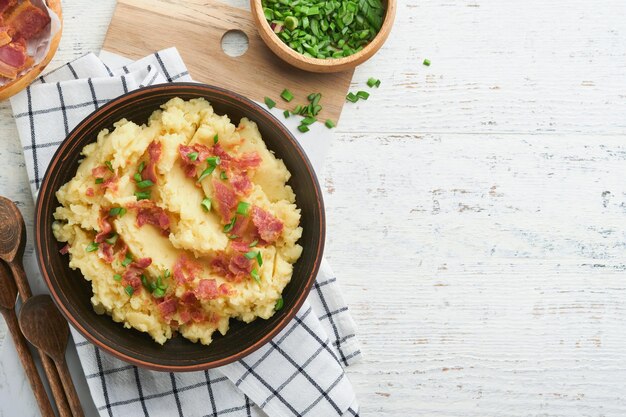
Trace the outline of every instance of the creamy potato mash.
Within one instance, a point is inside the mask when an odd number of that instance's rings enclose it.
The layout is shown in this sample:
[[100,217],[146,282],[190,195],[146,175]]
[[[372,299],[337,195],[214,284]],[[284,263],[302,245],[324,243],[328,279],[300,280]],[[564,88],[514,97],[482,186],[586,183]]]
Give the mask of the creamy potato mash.
[[96,142],[86,146],[75,177],[59,189],[56,195],[61,205],[55,211],[54,235],[59,241],[68,243],[61,251],[69,254],[70,267],[79,269],[93,287],[92,303],[96,312],[108,314],[126,327],[149,333],[157,343],[163,344],[177,331],[190,341],[210,344],[215,330],[225,335],[232,317],[248,323],[258,317],[268,319],[282,304],[281,293],[291,279],[293,266],[303,250],[297,242],[303,230],[299,227],[300,214],[293,191],[286,183],[290,175],[283,162],[267,149],[254,122],[244,118],[235,127],[226,115],[216,115],[208,101],[201,99],[186,101],[175,97],[153,113],[145,126],[122,119],[116,123],[113,131],[101,130]]

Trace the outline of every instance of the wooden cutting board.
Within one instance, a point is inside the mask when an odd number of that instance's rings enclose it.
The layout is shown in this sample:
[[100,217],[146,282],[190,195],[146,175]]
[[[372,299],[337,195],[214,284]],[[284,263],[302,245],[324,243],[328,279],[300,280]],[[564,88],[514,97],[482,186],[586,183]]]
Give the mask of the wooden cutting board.
[[[306,98],[310,93],[321,92],[323,109],[317,117],[322,121],[328,118],[338,121],[354,70],[333,74],[318,74],[305,72],[290,66],[274,55],[259,36],[249,11],[228,6],[216,1],[206,0],[118,0],[102,49],[134,59],[145,56],[155,51],[173,46],[178,49],[194,80],[229,89],[261,103],[266,96],[272,98],[279,108],[292,109],[296,104],[307,103]],[[228,30],[242,30],[249,39],[249,49],[241,57],[231,57],[225,54],[221,46],[221,38]],[[288,104],[279,97],[285,87],[295,94],[295,99]]]

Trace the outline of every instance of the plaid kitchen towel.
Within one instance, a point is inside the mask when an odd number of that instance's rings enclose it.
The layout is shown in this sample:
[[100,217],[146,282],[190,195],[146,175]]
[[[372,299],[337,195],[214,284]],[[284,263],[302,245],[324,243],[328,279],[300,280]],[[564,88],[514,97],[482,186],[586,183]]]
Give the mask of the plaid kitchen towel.
[[[300,416],[325,417],[358,415],[358,407],[352,387],[343,370],[360,357],[354,325],[330,267],[324,261],[308,300],[291,323],[267,345],[240,361],[209,371],[186,373],[163,373],[138,368],[116,359],[101,351],[72,329],[74,339],[93,399],[102,416],[164,416],[268,416],[273,417]],[[48,163],[57,147],[77,123],[104,103],[124,93],[140,87],[159,83],[191,80],[186,68],[175,48],[161,51],[119,68],[110,68],[92,53],[84,56],[40,78],[28,88],[10,100],[24,153],[32,191],[35,198]]]

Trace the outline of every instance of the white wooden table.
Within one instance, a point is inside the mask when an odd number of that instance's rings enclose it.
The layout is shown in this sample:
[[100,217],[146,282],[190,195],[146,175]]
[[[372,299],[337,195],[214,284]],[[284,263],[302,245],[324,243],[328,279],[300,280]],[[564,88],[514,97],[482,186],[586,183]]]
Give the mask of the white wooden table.
[[[327,257],[333,264],[358,325],[365,360],[348,371],[359,397],[363,416],[626,416],[626,53],[626,3],[622,1],[401,0],[393,33],[382,51],[355,73],[353,89],[361,87],[370,75],[383,81],[367,102],[346,105],[329,158],[324,186],[328,221]],[[65,34],[52,66],[100,48],[115,1],[64,1]],[[0,104],[0,193],[18,201],[28,222],[32,217],[33,207],[23,161],[8,103]],[[431,68],[420,65],[424,57],[432,60]],[[232,2],[246,8],[246,0]]]

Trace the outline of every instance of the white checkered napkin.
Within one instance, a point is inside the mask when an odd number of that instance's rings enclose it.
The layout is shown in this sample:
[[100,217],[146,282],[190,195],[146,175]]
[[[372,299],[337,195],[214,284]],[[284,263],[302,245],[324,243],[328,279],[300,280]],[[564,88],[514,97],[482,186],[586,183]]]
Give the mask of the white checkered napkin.
[[[240,361],[220,368],[202,372],[184,373],[161,373],[138,368],[116,359],[101,351],[72,329],[74,339],[93,399],[102,416],[144,416],[157,417],[186,416],[266,416],[275,417],[308,416],[319,417],[358,416],[358,409],[353,390],[344,372],[344,368],[360,358],[360,353],[355,334],[355,328],[332,272],[324,261],[311,294],[297,316],[272,342]],[[33,195],[36,196],[43,174],[55,149],[78,122],[105,102],[135,88],[161,82],[191,80],[177,51],[173,48],[154,54],[120,68],[109,68],[92,53],[80,58],[39,79],[25,91],[14,97],[11,102],[24,152]]]

